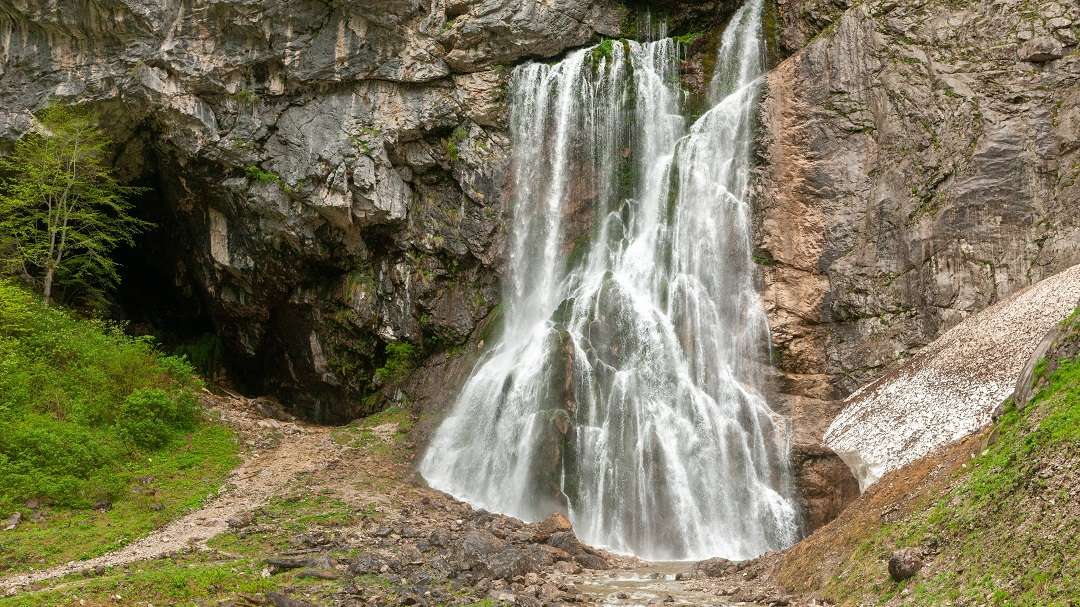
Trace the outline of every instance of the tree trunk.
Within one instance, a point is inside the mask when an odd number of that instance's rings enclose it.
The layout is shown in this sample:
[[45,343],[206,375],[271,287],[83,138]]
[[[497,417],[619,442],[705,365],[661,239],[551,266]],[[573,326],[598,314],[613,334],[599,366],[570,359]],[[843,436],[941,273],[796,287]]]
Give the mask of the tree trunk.
[[50,263],[47,268],[44,279],[43,292],[43,300],[45,305],[47,306],[51,305],[51,295],[54,272],[54,266]]

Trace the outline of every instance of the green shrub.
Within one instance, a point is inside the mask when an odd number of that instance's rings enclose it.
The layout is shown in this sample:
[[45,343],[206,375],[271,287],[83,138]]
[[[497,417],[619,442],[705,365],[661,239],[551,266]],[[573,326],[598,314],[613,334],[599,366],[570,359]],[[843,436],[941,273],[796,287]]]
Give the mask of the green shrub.
[[381,383],[396,383],[406,379],[414,368],[415,347],[409,342],[393,342],[386,345],[386,358],[384,366],[375,370],[375,379]]
[[141,448],[158,449],[168,443],[171,438],[179,432],[193,430],[196,424],[199,411],[197,402],[190,392],[178,392],[171,394],[157,388],[135,390],[126,398],[116,423],[119,434]]
[[62,310],[43,306],[28,292],[0,280],[0,509],[6,509],[35,497],[58,506],[86,508],[98,500],[120,495],[126,485],[123,472],[138,453],[158,450],[183,433],[192,431],[199,423],[196,390],[202,386],[191,365],[182,358],[161,355],[149,338],[131,338],[115,323],[79,319]]
[[225,349],[221,338],[214,334],[208,333],[175,348],[175,354],[186,359],[194,369],[207,376],[213,376],[223,367],[225,358]]

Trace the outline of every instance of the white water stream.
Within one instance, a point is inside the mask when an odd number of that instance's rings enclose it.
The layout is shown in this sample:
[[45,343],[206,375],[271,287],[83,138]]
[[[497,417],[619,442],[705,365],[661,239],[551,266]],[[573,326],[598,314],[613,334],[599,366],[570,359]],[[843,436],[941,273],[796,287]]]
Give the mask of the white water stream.
[[720,44],[705,114],[687,126],[678,74],[680,46],[671,38],[645,43],[617,41],[574,52],[555,65],[532,63],[516,68],[511,89],[514,222],[501,334],[475,369],[421,462],[420,471],[431,485],[484,508],[535,521],[557,510],[567,512],[584,541],[654,560],[698,559],[713,556],[742,559],[788,545],[798,537],[798,517],[790,495],[786,422],[769,408],[759,390],[758,367],[767,350],[767,326],[754,280],[747,195],[754,114],[762,75],[761,0],[750,0],[733,16]]

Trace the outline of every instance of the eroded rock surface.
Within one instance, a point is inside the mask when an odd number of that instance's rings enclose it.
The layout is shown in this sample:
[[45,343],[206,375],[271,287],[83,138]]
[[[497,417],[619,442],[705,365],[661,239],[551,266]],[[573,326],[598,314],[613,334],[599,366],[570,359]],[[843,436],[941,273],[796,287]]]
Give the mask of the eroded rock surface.
[[1080,66],[1073,25],[1080,16],[1074,3],[1005,0],[961,5],[940,0],[851,3],[814,0],[779,2],[781,43],[801,49],[770,72],[763,110],[765,158],[757,207],[757,258],[762,266],[777,369],[775,402],[794,418],[795,457],[811,523],[829,520],[843,502],[817,490],[836,486],[851,495],[852,480],[821,445],[822,434],[849,393],[912,355],[959,321],[1024,287],[1080,262],[1080,155]]
[[125,177],[151,184],[165,220],[157,238],[170,241],[169,254],[157,264],[185,294],[185,305],[204,308],[255,390],[274,390],[306,417],[329,421],[350,419],[368,408],[360,398],[383,386],[373,371],[385,363],[384,345],[404,341],[414,344],[415,358],[464,342],[497,301],[506,208],[505,172],[509,143],[503,126],[508,66],[532,57],[548,57],[616,31],[626,11],[610,0],[432,0],[391,0],[346,4],[299,0],[196,2],[126,0],[107,4],[77,0],[52,3],[0,0],[0,146],[32,128],[32,113],[53,99],[95,106],[103,115]]

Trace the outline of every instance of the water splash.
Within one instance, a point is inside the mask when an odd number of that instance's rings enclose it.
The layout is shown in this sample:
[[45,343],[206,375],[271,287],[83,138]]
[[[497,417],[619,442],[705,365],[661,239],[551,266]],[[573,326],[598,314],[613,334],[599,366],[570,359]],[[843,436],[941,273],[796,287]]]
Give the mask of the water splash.
[[742,559],[791,544],[798,535],[798,516],[789,495],[786,422],[772,412],[759,391],[758,365],[767,342],[767,325],[753,280],[747,186],[750,167],[751,128],[762,74],[761,0],[751,0],[737,12],[724,32],[709,93],[710,109],[688,128],[683,115],[677,68],[681,49],[673,40],[609,42],[572,53],[556,65],[530,64],[516,68],[512,85],[514,221],[502,333],[475,368],[452,411],[436,433],[419,469],[431,485],[483,507],[533,521],[557,510],[568,512],[580,537],[591,543],[657,560],[697,559],[712,556]]

